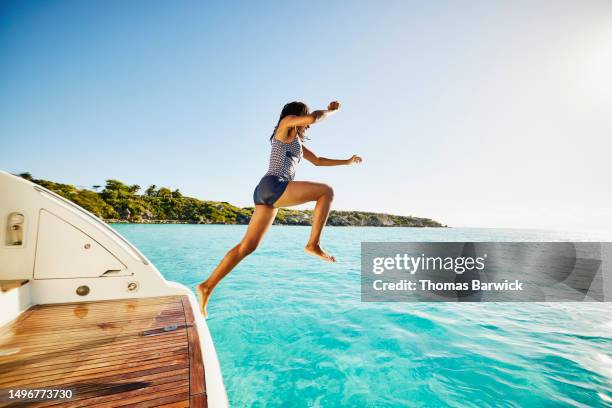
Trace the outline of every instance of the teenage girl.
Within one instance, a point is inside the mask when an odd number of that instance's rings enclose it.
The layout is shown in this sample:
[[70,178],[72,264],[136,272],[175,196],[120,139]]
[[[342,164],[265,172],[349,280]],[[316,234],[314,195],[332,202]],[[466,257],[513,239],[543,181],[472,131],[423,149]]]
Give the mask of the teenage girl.
[[335,100],[329,104],[327,110],[318,110],[310,113],[307,105],[301,102],[290,102],[283,107],[279,120],[270,138],[271,150],[268,170],[255,189],[253,196],[255,208],[246,232],[242,240],[228,252],[207,280],[196,286],[199,297],[201,312],[206,317],[206,306],[214,288],[239,262],[255,250],[275,218],[279,207],[287,207],[299,205],[308,202],[315,201],[310,238],[305,247],[306,253],[330,262],[335,262],[335,258],[323,250],[320,246],[321,232],[327,220],[333,198],[333,189],[325,184],[306,181],[294,181],[296,167],[303,157],[316,166],[334,166],[361,163],[362,159],[356,155],[344,160],[323,158],[316,155],[304,146],[305,134],[310,125],[321,121],[339,110],[340,104]]

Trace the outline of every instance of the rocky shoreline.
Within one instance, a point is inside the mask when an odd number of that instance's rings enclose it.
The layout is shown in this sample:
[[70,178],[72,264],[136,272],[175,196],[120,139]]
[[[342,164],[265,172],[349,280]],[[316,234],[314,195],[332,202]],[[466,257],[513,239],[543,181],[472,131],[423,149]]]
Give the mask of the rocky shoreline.
[[[172,190],[166,187],[150,186],[140,195],[141,186],[135,185],[127,185],[117,180],[107,180],[104,187],[97,185],[91,189],[34,178],[28,173],[21,173],[20,176],[51,190],[89,211],[109,223],[160,224],[236,224],[241,225],[248,224],[255,208],[251,207],[241,208],[226,202],[208,201],[182,195],[178,189]],[[337,226],[409,227],[448,227],[436,221],[428,218],[359,211],[338,211],[332,210],[326,225]],[[278,211],[274,225],[311,225],[312,210],[296,210],[283,208]]]
[[[327,225],[334,226],[348,226],[397,227],[421,227],[446,228],[449,227],[431,219],[425,218],[406,216],[400,216],[381,213],[350,211],[332,211],[328,219]],[[108,223],[149,224],[198,224],[221,225],[243,225],[248,224],[251,216],[245,216],[235,222],[219,221],[212,221],[204,219],[198,220],[171,220],[149,219],[128,220],[124,219],[104,219]],[[311,225],[311,210],[306,210],[302,211],[296,210],[283,210],[286,212],[291,212],[291,214],[285,214],[275,220],[274,225],[301,226],[307,226]],[[245,208],[246,211],[251,210],[251,208]]]

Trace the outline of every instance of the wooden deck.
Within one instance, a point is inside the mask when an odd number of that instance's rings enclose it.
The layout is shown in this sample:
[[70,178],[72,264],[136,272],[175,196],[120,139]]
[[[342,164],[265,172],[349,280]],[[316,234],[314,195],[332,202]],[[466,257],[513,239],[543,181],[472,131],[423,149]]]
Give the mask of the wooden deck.
[[[193,313],[187,298],[183,296],[170,296],[138,299],[72,303],[34,306],[26,311],[15,321],[0,329],[0,406],[65,407],[93,406],[98,407],[207,407],[204,373],[197,331],[194,326]],[[6,401],[7,389],[38,389],[51,387],[55,389],[68,388],[73,390],[73,399],[29,402]]]

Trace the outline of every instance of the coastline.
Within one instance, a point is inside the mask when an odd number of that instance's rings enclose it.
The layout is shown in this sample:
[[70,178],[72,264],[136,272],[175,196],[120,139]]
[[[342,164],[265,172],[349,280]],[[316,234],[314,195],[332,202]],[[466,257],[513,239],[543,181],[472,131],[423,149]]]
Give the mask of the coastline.
[[[18,176],[44,187],[75,203],[108,223],[161,224],[201,224],[244,225],[248,224],[254,211],[253,207],[239,207],[226,202],[204,200],[183,195],[179,189],[172,190],[166,187],[149,186],[142,194],[140,185],[127,185],[120,181],[109,179],[103,189],[100,185],[92,186],[92,189],[35,178],[29,173],[22,173]],[[331,210],[326,225],[333,226],[409,227],[422,228],[422,227],[445,228],[449,226],[429,218],[360,211]],[[311,226],[312,210],[299,210],[280,208],[273,225],[296,225]]]
[[[365,212],[353,211],[331,211],[326,226],[357,227],[391,227],[432,228],[451,228],[432,219],[416,217],[391,215],[391,214]],[[234,221],[214,221],[203,218],[196,220],[164,219],[147,219],[143,218],[133,219],[104,219],[105,223],[132,224],[187,224],[210,225],[247,225],[250,220],[250,216],[239,217]],[[311,210],[295,210],[279,209],[279,216],[272,225],[297,226],[311,226]],[[252,212],[252,208],[245,208],[242,210]],[[291,214],[280,214],[282,212],[291,212]]]

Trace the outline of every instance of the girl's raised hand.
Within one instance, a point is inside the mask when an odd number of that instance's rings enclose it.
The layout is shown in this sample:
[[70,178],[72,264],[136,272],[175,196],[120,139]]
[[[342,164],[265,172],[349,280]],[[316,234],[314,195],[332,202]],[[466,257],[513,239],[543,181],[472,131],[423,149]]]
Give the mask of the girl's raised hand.
[[354,155],[348,160],[348,164],[357,164],[362,162],[362,158],[360,156]]
[[328,110],[333,111],[338,110],[340,107],[340,103],[337,101],[331,101],[328,106]]

